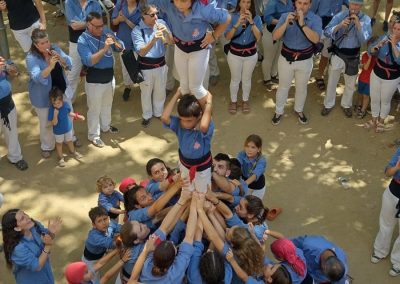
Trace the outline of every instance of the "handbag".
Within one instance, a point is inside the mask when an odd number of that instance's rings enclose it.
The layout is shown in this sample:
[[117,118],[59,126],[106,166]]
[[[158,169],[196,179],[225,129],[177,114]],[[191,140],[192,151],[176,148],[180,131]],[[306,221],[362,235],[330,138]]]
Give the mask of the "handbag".
[[[113,32],[117,32],[119,28],[119,24],[115,25],[114,26],[113,22],[111,18],[112,18],[113,10],[116,8],[112,9],[109,13],[110,13],[110,28]],[[121,1],[118,11],[118,16],[120,12],[122,10],[123,2],[127,0],[121,0]]]
[[124,64],[133,83],[140,83],[144,81],[144,77],[139,67],[139,63],[136,58],[134,54],[133,50],[124,50],[121,56]]
[[324,47],[324,44],[321,42],[319,42],[315,43],[310,40],[307,36],[303,30],[301,26],[300,26],[298,21],[296,21],[296,23],[300,30],[308,41],[312,44],[314,49],[313,50],[313,54],[316,55],[320,54]]
[[241,32],[235,36],[231,38],[230,42],[226,43],[223,48],[224,48],[224,53],[227,55],[230,49],[231,43],[233,40],[241,36],[247,28],[249,25],[249,23],[247,23],[246,26],[246,28],[242,28]]

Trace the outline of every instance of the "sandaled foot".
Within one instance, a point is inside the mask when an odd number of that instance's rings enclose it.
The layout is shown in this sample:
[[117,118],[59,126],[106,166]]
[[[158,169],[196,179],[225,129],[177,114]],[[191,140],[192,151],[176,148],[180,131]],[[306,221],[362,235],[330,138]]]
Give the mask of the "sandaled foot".
[[236,114],[237,112],[237,102],[230,102],[228,109],[229,113],[232,114]]
[[246,101],[245,100],[242,104],[242,112],[245,113],[249,113],[250,111],[250,106],[248,102]]
[[367,121],[369,122],[364,123],[363,127],[366,129],[370,129],[375,128],[376,125],[374,121],[372,120]]
[[319,78],[317,78],[316,80],[317,88],[318,86],[319,90],[324,91],[326,87],[324,80],[325,79]]
[[383,123],[378,122],[376,125],[375,132],[378,133],[383,133],[385,131],[385,127]]

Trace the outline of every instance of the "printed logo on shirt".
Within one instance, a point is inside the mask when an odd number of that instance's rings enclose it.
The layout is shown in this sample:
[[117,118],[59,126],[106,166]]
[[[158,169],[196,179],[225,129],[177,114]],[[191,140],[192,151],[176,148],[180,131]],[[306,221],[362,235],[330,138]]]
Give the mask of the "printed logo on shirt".
[[197,38],[199,36],[200,32],[198,28],[195,28],[192,33],[192,38]]
[[197,150],[198,149],[201,147],[200,143],[197,142],[197,140],[194,144],[193,148]]

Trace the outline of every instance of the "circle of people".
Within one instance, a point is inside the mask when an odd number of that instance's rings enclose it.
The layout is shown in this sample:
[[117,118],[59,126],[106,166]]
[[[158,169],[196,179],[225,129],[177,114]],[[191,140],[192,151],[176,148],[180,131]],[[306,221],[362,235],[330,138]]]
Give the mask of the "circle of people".
[[[161,1],[118,0],[111,14],[112,30],[105,26],[104,3],[94,0],[66,0],[65,7],[69,36],[69,56],[50,40],[46,32],[46,19],[41,1],[0,0],[0,9],[7,12],[12,32],[26,54],[26,63],[29,75],[29,97],[39,119],[41,154],[47,159],[56,148],[59,166],[64,167],[63,143],[67,144],[69,152],[77,159],[83,157],[74,148],[81,146],[73,131],[73,120],[85,120],[84,116],[74,111],[72,106],[81,75],[84,79],[87,107],[88,140],[96,147],[105,147],[100,133],[117,133],[118,129],[111,125],[111,112],[115,86],[113,53],[133,54],[136,66],[121,63],[124,86],[123,99],[129,100],[133,79],[139,68],[143,78],[141,83],[142,127],[148,127],[153,117],[159,118],[165,126],[177,134],[179,145],[179,168],[172,170],[160,159],[151,159],[145,166],[151,180],[138,184],[131,178],[124,179],[119,186],[120,192],[115,190],[116,182],[106,175],[97,180],[98,205],[88,213],[93,226],[86,239],[82,262],[70,263],[65,270],[65,276],[69,283],[105,283],[118,272],[117,283],[298,283],[345,283],[349,280],[346,256],[343,250],[322,236],[303,236],[289,239],[277,232],[268,229],[267,220],[273,221],[282,209],[264,207],[266,158],[262,154],[262,139],[254,134],[247,137],[243,149],[234,160],[222,152],[212,157],[210,151],[214,125],[212,118],[212,96],[208,90],[208,83],[215,84],[219,75],[214,48],[217,40],[224,46],[231,75],[229,113],[250,112],[251,78],[258,59],[257,42],[262,41],[264,52],[262,63],[264,85],[269,88],[279,79],[272,125],[281,123],[291,82],[295,81],[295,112],[301,125],[309,122],[303,111],[314,55],[322,54],[316,82],[321,91],[325,89],[324,74],[329,62],[325,101],[320,115],[326,116],[334,109],[338,81],[343,72],[345,85],[341,106],[346,117],[353,116],[353,99],[357,78],[359,97],[355,109],[359,118],[365,118],[370,95],[372,117],[364,126],[377,132],[384,132],[384,120],[389,115],[391,99],[400,81],[400,18],[396,11],[386,23],[387,33],[371,41],[371,18],[362,12],[363,0],[336,1],[302,0],[269,0],[262,15],[253,0],[223,1],[191,0]],[[62,220],[58,218],[49,221],[47,229],[20,209],[6,211],[2,219],[4,251],[8,267],[12,269],[17,283],[54,283],[49,256],[55,237],[61,228]],[[22,157],[17,132],[17,117],[9,79],[18,75],[18,69],[12,61],[0,59],[0,110],[10,162],[22,171],[29,167]],[[386,170],[388,176],[395,177],[385,193],[392,199],[382,203],[381,219],[385,218],[393,224],[392,203],[399,199],[396,187],[400,153],[396,153]],[[392,231],[382,221],[371,258],[375,264],[388,255]],[[400,275],[399,249],[393,247],[391,276]],[[277,262],[265,256],[265,243],[269,236],[275,238],[270,247]],[[116,255],[120,259],[101,277],[99,270]],[[174,88],[175,77],[179,79],[179,88],[164,108],[167,93]],[[362,71],[359,77],[360,47],[368,41],[368,51],[361,56]],[[242,102],[237,102],[240,83],[242,88]],[[119,224],[119,215],[124,215],[124,225]],[[178,116],[171,115],[176,105]]]

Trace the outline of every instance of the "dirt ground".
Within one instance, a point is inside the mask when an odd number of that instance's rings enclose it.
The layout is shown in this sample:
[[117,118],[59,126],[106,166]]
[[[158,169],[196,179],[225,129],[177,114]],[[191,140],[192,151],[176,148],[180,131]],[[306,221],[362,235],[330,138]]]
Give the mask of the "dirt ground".
[[[320,112],[324,96],[315,86],[313,76],[310,81],[305,113],[311,121],[307,126],[300,125],[293,112],[293,87],[284,118],[279,126],[272,126],[270,121],[274,112],[275,90],[268,93],[262,83],[261,66],[257,66],[254,72],[251,99],[251,113],[231,115],[226,111],[229,98],[229,70],[219,46],[218,52],[221,75],[219,83],[210,89],[214,96],[213,115],[216,125],[212,146],[213,153],[225,152],[234,156],[242,149],[244,140],[250,133],[258,133],[264,140],[263,152],[268,158],[267,177],[267,193],[264,201],[267,206],[279,206],[283,208],[283,214],[270,224],[271,229],[279,231],[289,237],[305,234],[324,235],[346,251],[351,275],[357,283],[399,283],[399,279],[388,276],[391,262],[387,259],[376,265],[370,263],[371,248],[378,229],[378,220],[382,193],[390,180],[384,176],[384,167],[396,149],[390,143],[399,136],[399,115],[395,110],[398,102],[393,102],[393,108],[386,133],[376,134],[362,128],[363,120],[344,118],[339,101],[329,117],[321,117]],[[159,120],[153,120],[149,128],[141,128],[140,90],[136,86],[130,100],[124,103],[121,96],[123,89],[120,72],[116,75],[118,86],[115,95],[113,109],[113,124],[121,130],[119,134],[102,136],[107,146],[101,150],[88,143],[86,139],[87,126],[85,122],[77,122],[74,127],[83,144],[79,151],[85,156],[80,162],[68,157],[66,168],[57,168],[55,152],[48,160],[41,159],[38,132],[38,121],[31,108],[27,91],[28,76],[25,72],[13,83],[19,121],[19,136],[24,156],[30,167],[26,172],[21,172],[7,162],[5,144],[0,141],[0,191],[5,195],[5,202],[0,211],[0,215],[10,208],[21,208],[36,219],[46,224],[49,218],[59,215],[64,219],[63,228],[56,240],[51,256],[56,282],[63,283],[63,269],[67,262],[79,260],[82,254],[84,241],[91,224],[86,212],[97,204],[95,180],[104,173],[119,181],[128,175],[140,180],[146,178],[145,165],[151,157],[159,157],[173,167],[177,161],[177,140],[173,132],[163,129]],[[67,51],[67,31],[64,18],[54,18],[51,13],[55,10],[53,6],[46,4],[50,39]],[[7,29],[12,58],[24,70],[24,54]],[[0,257],[0,283],[14,283],[12,273],[6,269],[4,258]],[[86,114],[86,99],[82,88],[74,107],[81,113]],[[380,11],[375,33],[380,31],[384,8],[382,3]],[[343,188],[338,181],[339,176],[350,180],[348,189]],[[342,83],[338,88],[338,100],[343,90]],[[399,7],[400,1],[396,0],[393,7]],[[370,11],[370,2],[364,7]]]

